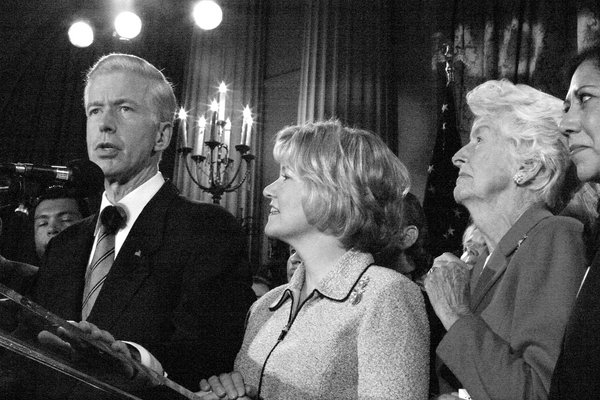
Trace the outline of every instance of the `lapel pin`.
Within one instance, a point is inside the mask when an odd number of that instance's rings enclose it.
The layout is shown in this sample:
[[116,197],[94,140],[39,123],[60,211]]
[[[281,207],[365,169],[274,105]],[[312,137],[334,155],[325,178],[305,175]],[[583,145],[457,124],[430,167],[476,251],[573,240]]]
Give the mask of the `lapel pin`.
[[517,245],[517,250],[520,247],[524,240],[528,237],[526,233],[518,242]]
[[141,259],[141,250],[137,250],[134,254],[136,257],[140,257]]
[[365,289],[369,282],[370,278],[367,276],[363,276],[356,285],[351,294],[349,300],[351,305],[357,305],[362,300],[362,296]]

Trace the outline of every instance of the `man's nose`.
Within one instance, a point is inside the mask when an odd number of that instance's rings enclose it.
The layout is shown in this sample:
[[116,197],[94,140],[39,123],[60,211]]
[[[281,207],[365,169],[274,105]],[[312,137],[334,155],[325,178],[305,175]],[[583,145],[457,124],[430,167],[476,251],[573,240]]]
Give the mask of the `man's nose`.
[[114,132],[116,124],[115,123],[115,117],[114,113],[110,108],[103,113],[102,114],[99,128],[101,132]]
[[61,230],[58,224],[53,222],[50,222],[48,225],[47,231],[47,235],[52,237],[53,236],[57,235]]

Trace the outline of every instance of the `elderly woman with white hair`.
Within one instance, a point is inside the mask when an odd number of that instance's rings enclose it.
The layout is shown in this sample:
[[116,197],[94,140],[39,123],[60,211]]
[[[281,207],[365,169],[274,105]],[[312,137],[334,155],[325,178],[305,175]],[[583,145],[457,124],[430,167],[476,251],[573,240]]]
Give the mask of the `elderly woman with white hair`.
[[[467,101],[475,117],[468,143],[454,155],[453,162],[460,170],[454,191],[455,200],[468,208],[475,225],[483,235],[490,255],[472,268],[453,255],[446,253],[436,259],[432,269],[425,280],[425,287],[435,311],[448,331],[435,352],[458,380],[453,390],[466,390],[473,399],[543,399],[547,397],[552,372],[558,356],[563,332],[584,271],[585,257],[581,224],[572,218],[552,215],[564,204],[565,175],[569,165],[569,154],[557,125],[562,109],[561,101],[526,85],[514,85],[507,80],[485,82],[467,94]],[[458,393],[441,395],[441,399],[457,398]],[[474,275],[469,289],[470,273]]]
[[374,264],[373,254],[401,235],[403,196],[408,190],[408,171],[379,137],[367,131],[345,127],[335,120],[285,128],[278,133],[274,149],[275,160],[280,163],[280,177],[263,190],[270,203],[270,212],[264,233],[293,245],[302,261],[288,284],[274,289],[259,299],[250,310],[244,340],[235,362],[236,372],[201,381],[202,396],[206,399],[247,397],[265,399],[402,399],[406,400],[427,399],[429,329],[422,296],[417,285],[399,273]]

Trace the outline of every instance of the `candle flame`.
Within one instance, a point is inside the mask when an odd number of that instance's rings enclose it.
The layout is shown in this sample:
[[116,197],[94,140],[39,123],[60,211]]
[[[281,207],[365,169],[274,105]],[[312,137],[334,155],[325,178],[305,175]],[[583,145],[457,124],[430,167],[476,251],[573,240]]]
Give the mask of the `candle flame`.
[[201,116],[198,120],[198,126],[201,128],[205,128],[206,126],[206,122],[207,122],[205,117],[203,116]]
[[227,88],[225,83],[224,81],[222,82],[221,83],[219,87],[219,92],[221,93],[225,93],[227,90]]
[[187,119],[187,112],[183,107],[179,109],[178,116],[178,117],[180,120],[184,120]]
[[214,99],[211,103],[210,107],[210,111],[211,111],[215,112],[218,111],[218,102],[215,100]]
[[244,108],[243,112],[243,116],[244,120],[251,120],[252,118],[252,113],[250,107],[249,109],[249,105],[248,105]]

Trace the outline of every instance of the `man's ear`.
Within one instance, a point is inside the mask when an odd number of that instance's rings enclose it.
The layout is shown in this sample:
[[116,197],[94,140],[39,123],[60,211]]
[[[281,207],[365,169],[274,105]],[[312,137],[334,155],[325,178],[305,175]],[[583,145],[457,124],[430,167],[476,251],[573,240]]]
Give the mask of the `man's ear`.
[[513,179],[517,185],[524,185],[532,182],[536,177],[540,171],[542,167],[542,163],[537,159],[535,160],[531,160],[521,164],[517,172],[513,177]]
[[403,228],[402,242],[400,246],[403,251],[409,248],[416,242],[418,238],[419,232],[418,228],[414,225],[408,225]]
[[171,122],[161,122],[158,128],[155,139],[155,144],[153,150],[156,152],[164,151],[169,145],[172,135],[173,130],[173,126]]

